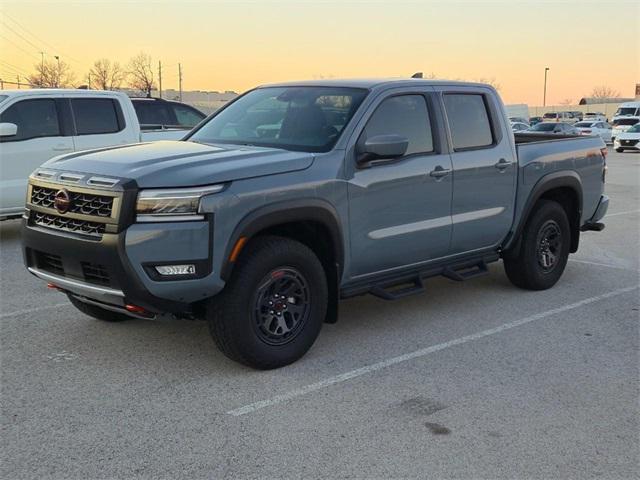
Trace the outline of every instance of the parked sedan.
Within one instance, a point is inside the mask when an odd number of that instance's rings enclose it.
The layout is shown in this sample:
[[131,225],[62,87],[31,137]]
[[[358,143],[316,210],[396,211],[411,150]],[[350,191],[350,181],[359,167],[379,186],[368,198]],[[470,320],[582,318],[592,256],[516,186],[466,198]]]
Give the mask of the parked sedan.
[[512,124],[515,123],[523,123],[528,125],[529,123],[529,122],[526,118],[520,117],[509,117],[509,119]]
[[640,117],[629,117],[625,118],[619,118],[613,121],[612,130],[612,140],[614,140],[620,135],[629,130],[632,126],[637,125],[640,121]]
[[602,121],[582,121],[573,125],[578,131],[579,134],[584,135],[598,135],[602,138],[605,143],[611,143],[612,133],[612,127],[608,124]]
[[512,121],[511,123],[511,127],[514,132],[523,131],[530,129],[530,125],[526,123]]
[[555,134],[563,134],[567,135],[578,134],[578,130],[571,125],[563,122],[541,122],[529,128],[528,132],[541,132]]
[[535,117],[530,117],[529,122],[530,125],[532,126],[542,122],[543,120],[543,118],[538,116],[533,116]]
[[615,139],[614,143],[614,147],[617,152],[622,152],[628,150],[640,151],[640,123],[637,124],[628,129],[627,131],[621,134]]

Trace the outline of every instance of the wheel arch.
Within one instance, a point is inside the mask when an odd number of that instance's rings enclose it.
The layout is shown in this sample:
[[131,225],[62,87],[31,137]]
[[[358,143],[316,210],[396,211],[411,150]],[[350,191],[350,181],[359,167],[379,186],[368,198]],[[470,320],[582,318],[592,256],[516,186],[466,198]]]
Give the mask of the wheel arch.
[[577,251],[579,243],[580,228],[583,206],[583,191],[581,177],[574,171],[557,171],[544,176],[535,184],[530,193],[520,215],[520,219],[513,233],[505,243],[503,250],[517,252],[520,246],[521,235],[525,225],[530,217],[537,202],[542,199],[554,200],[562,205],[569,219],[571,230],[571,239],[570,252],[573,253]]
[[[242,239],[241,249],[251,239],[257,236],[266,234],[286,237],[299,241],[309,247],[318,257],[324,267],[329,288],[329,302],[326,321],[333,324],[337,319],[338,293],[344,265],[345,252],[342,229],[337,211],[330,203],[319,199],[308,199],[296,201],[285,201],[263,206],[251,212],[242,219],[235,228],[225,249],[224,263],[221,272],[222,279],[227,281],[232,274],[235,262],[233,257],[234,249]],[[242,254],[239,248],[237,254]]]

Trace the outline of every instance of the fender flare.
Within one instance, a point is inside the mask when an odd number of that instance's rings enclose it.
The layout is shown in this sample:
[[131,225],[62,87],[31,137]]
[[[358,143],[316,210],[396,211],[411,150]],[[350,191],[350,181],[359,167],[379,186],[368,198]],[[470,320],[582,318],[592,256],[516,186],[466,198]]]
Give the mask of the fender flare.
[[[531,213],[534,206],[545,193],[556,188],[567,187],[575,192],[578,202],[578,225],[572,225],[573,230],[577,231],[579,236],[579,230],[583,207],[583,191],[581,178],[575,171],[569,170],[564,170],[550,173],[539,179],[533,187],[528,197],[522,210],[518,224],[503,246],[504,251],[518,248],[522,231]],[[577,244],[579,237],[574,235],[572,239],[572,251],[577,250]]]
[[338,213],[331,203],[321,199],[313,198],[278,202],[260,207],[252,211],[243,218],[235,228],[226,246],[221,274],[221,278],[227,282],[232,272],[234,263],[229,260],[230,255],[238,240],[242,237],[250,238],[264,229],[281,224],[299,221],[313,221],[322,224],[328,231],[330,235],[333,249],[336,255],[335,262],[339,279],[342,274],[344,263],[344,247],[342,229]]

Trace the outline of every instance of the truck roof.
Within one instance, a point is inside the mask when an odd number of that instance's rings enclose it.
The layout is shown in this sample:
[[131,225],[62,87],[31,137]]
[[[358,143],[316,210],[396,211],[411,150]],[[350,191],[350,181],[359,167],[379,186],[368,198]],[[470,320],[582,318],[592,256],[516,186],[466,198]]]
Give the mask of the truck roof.
[[383,85],[402,86],[418,85],[425,86],[479,86],[493,88],[489,85],[480,83],[446,80],[439,80],[412,78],[393,77],[391,78],[366,78],[344,79],[323,79],[275,83],[262,85],[257,88],[274,87],[287,87],[306,86],[329,87],[358,88],[364,88],[369,89]]
[[35,88],[33,89],[12,89],[0,90],[0,95],[6,95],[12,97],[23,96],[30,95],[28,96],[39,95],[63,95],[67,94],[80,95],[89,95],[93,96],[98,95],[106,95],[110,96],[117,95],[127,95],[123,92],[100,90],[74,89],[39,88]]

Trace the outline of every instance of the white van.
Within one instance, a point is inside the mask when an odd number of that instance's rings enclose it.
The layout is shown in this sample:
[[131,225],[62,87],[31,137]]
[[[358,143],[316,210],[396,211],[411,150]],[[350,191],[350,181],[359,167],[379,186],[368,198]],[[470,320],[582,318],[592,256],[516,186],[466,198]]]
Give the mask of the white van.
[[640,117],[640,101],[635,101],[633,102],[628,102],[620,104],[613,117],[612,122],[614,122],[619,119],[627,117]]
[[0,219],[20,215],[24,207],[28,177],[39,166],[54,156],[75,151],[157,140],[178,140],[185,136],[191,127],[172,126],[166,129],[163,125],[140,125],[131,99],[124,93],[108,91],[51,89],[35,89],[31,90],[0,90]]

